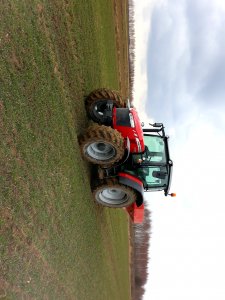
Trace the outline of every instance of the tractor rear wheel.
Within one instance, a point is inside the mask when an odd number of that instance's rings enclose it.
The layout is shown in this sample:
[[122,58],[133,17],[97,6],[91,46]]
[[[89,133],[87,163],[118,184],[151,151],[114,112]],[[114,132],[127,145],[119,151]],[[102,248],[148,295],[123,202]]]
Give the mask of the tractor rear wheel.
[[79,140],[81,150],[84,157],[90,162],[100,165],[105,166],[109,166],[123,158],[124,152],[124,140],[121,134],[116,130],[110,127],[102,125],[94,124],[89,127],[84,135],[81,136]]
[[124,106],[124,102],[122,99],[120,95],[117,91],[111,90],[104,88],[99,89],[95,90],[88,95],[86,99],[86,110],[90,118],[94,121],[103,124],[105,123],[104,113],[107,108],[107,101],[110,100],[113,102],[113,105],[119,108]]
[[96,202],[102,205],[113,208],[118,208],[130,206],[131,204],[135,202],[137,197],[135,191],[131,188],[122,184],[118,183],[119,182],[115,179],[107,179],[95,188],[93,191],[94,198]]

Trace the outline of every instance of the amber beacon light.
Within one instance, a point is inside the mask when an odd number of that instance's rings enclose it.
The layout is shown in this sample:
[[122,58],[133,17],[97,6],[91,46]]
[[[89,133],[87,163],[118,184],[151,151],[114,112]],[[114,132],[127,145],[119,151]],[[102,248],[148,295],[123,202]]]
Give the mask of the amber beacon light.
[[176,197],[176,193],[172,193],[168,195],[172,196],[170,197]]

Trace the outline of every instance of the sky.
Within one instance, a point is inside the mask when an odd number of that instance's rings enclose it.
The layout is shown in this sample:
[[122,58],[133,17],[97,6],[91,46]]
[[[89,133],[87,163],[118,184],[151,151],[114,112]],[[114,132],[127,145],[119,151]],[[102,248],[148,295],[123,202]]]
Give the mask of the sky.
[[170,137],[170,155],[174,162],[174,171],[171,191],[177,193],[177,198],[165,197],[160,193],[146,195],[146,202],[152,213],[152,225],[149,254],[150,252],[149,275],[144,300],[198,300],[225,300],[225,197],[223,189],[225,185],[225,44],[225,0],[135,0],[136,58],[135,84],[134,103],[142,119],[164,123],[167,133]]

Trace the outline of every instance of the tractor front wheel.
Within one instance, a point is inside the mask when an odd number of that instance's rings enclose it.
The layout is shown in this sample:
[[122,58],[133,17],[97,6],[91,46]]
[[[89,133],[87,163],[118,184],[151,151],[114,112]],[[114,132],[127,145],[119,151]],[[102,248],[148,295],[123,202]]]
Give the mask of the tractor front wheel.
[[97,122],[103,124],[105,123],[105,119],[104,114],[107,108],[107,101],[110,100],[112,101],[114,106],[119,107],[124,107],[124,103],[125,104],[120,95],[117,91],[111,90],[104,88],[99,89],[95,90],[88,95],[86,99],[86,110],[90,118],[95,122]]
[[94,124],[88,128],[85,134],[81,136],[79,140],[82,153],[86,160],[92,163],[104,166],[109,166],[123,158],[124,152],[124,140],[121,134],[116,130],[112,128],[107,126]]
[[104,206],[110,207],[113,208],[118,208],[127,207],[131,205],[131,204],[135,202],[137,197],[135,192],[129,187],[119,183],[116,179],[107,179],[99,185],[93,190],[93,194],[96,202]]

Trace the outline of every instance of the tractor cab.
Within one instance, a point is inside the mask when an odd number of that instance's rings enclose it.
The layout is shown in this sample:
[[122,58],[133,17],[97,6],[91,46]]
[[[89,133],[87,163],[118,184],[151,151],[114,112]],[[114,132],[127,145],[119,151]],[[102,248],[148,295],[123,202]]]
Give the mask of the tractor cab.
[[145,150],[141,153],[132,153],[127,161],[123,166],[123,171],[138,178],[143,182],[143,186],[146,191],[158,191],[163,190],[166,196],[168,195],[169,191],[172,174],[172,169],[173,163],[169,155],[168,138],[165,134],[163,124],[159,123],[154,123],[150,129],[143,129]]

